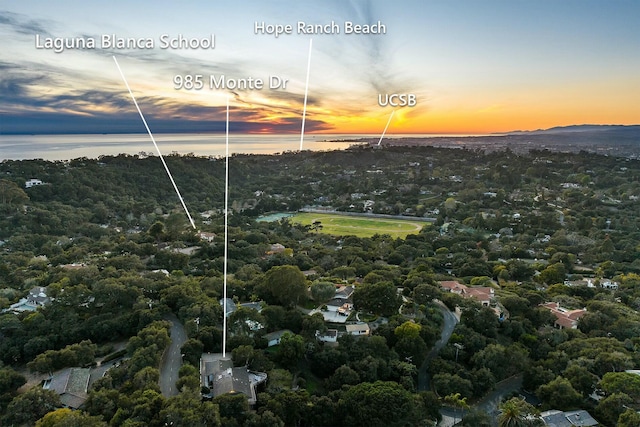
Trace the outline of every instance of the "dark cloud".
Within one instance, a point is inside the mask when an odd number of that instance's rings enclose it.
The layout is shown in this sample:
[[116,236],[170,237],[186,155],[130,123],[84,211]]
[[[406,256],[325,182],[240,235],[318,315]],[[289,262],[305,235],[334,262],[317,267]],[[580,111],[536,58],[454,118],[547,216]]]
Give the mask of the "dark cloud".
[[[43,112],[23,114],[0,114],[0,134],[75,134],[118,133],[145,133],[145,129],[136,111],[124,114],[105,114],[93,116]],[[185,133],[224,132],[226,128],[226,120],[201,119],[193,120],[174,118],[144,114],[152,133]],[[234,110],[230,124],[230,129],[235,133],[262,133],[267,129],[273,133],[295,133],[300,132],[300,121],[290,118],[272,122],[243,121],[236,116],[238,112]],[[329,129],[327,124],[320,121],[307,119],[306,124],[306,130],[310,132]]]
[[12,108],[18,108],[41,107],[47,105],[47,101],[38,97],[32,97],[32,85],[50,82],[49,77],[41,73],[29,72],[21,72],[17,71],[16,67],[7,66],[4,72],[0,78],[0,103],[5,109]]
[[10,70],[16,68],[15,64],[4,62],[0,61],[0,70]]
[[[0,126],[0,133],[114,133],[145,132],[142,123],[122,81],[102,82],[102,89],[84,88],[75,82],[88,82],[94,79],[91,71],[68,68],[66,63],[34,62],[18,57],[12,63],[0,62]],[[183,56],[179,52],[168,50],[112,50],[98,47],[81,53],[105,58],[116,56],[125,75],[131,70],[142,67],[153,70],[154,77],[167,76],[167,86],[172,84],[171,76],[182,73],[223,74],[229,77],[251,75],[250,63],[209,62]],[[238,132],[264,132],[266,128],[281,133],[300,132],[303,95],[284,91],[269,91],[268,96],[275,101],[287,100],[286,105],[279,102],[262,101],[256,102],[247,98],[243,92],[231,92],[237,102],[231,111],[233,125]],[[226,107],[191,104],[168,98],[135,95],[137,100],[153,132],[215,132],[224,130]],[[36,21],[15,13],[5,12],[0,15],[0,25],[9,26],[15,34],[51,36],[47,28],[53,25],[44,21]],[[329,125],[308,115],[305,128],[309,131],[329,129]],[[99,40],[100,35],[80,33],[75,36]],[[310,95],[306,103],[313,105],[320,101]],[[282,117],[266,122],[265,117]]]
[[10,27],[17,33],[32,36],[37,33],[43,35],[49,35],[49,31],[45,27],[43,22],[26,18],[24,15],[13,13],[5,10],[0,12],[0,25],[5,25]]
[[[91,89],[87,90],[74,89],[62,94],[34,93],[33,84],[47,77],[35,75],[31,76],[25,75],[6,75],[0,79],[0,104],[6,107],[1,133],[113,133],[136,132],[144,129],[131,98],[124,89],[120,91]],[[224,130],[226,106],[211,106],[185,103],[170,99],[153,96],[136,96],[137,101],[154,132],[186,132],[190,131],[213,132]],[[274,107],[266,103],[243,102],[246,107],[232,106],[230,114],[241,132],[264,131],[265,128],[272,128],[274,132],[292,132],[299,128],[301,120],[301,110],[295,105],[291,107],[281,106]],[[329,129],[327,123],[317,120],[307,121],[307,129],[311,131]],[[271,122],[265,122],[263,117],[276,115],[284,117]],[[52,108],[60,113],[46,112]]]
[[0,102],[6,105],[7,104],[14,100],[22,99],[27,93],[25,86],[27,86],[31,80],[25,77],[19,77],[7,78],[6,76],[0,79]]
[[0,77],[0,102],[5,108],[22,111],[46,108],[64,109],[73,111],[84,112],[99,106],[111,108],[124,108],[127,104],[125,98],[119,94],[107,91],[91,90],[80,91],[76,90],[60,95],[37,93],[34,88],[37,85],[44,85],[50,83],[51,79],[44,74],[23,72],[25,73],[9,73]]

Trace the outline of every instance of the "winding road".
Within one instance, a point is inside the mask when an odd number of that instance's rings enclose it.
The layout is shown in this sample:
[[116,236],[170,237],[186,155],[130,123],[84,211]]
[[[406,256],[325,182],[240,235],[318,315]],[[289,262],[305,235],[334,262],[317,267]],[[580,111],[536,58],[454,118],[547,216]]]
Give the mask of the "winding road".
[[[459,319],[442,302],[437,301],[444,318],[444,324],[440,339],[436,343],[425,359],[418,372],[418,391],[430,390],[430,382],[427,370],[430,363],[438,354],[441,349],[446,345],[449,340]],[[477,409],[490,415],[495,424],[498,413],[498,407],[504,397],[522,388],[522,376],[518,375],[502,381],[496,384],[495,389],[475,404],[470,407],[473,409]],[[441,422],[438,426],[443,427],[453,426],[455,421],[459,421],[462,414],[458,409],[443,406],[440,411],[443,418]]]
[[169,397],[177,395],[179,391],[175,385],[178,378],[178,373],[182,363],[182,359],[181,348],[187,339],[187,335],[184,327],[174,314],[169,314],[163,318],[171,323],[170,335],[171,341],[168,348],[164,352],[161,364],[159,384],[161,392],[164,397]]
[[418,373],[418,390],[421,391],[430,390],[430,382],[427,370],[430,363],[438,354],[441,349],[446,345],[449,340],[458,321],[458,320],[454,313],[449,310],[442,302],[436,301],[443,315],[444,320],[444,324],[440,339],[435,344],[420,367]]

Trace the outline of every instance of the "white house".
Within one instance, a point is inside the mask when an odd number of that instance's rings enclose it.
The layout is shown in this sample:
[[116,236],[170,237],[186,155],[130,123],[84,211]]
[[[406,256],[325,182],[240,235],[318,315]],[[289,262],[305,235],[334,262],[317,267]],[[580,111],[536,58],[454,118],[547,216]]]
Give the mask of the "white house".
[[366,323],[360,323],[358,324],[352,324],[346,325],[346,332],[349,334],[358,336],[369,335],[370,333],[370,328],[368,324]]
[[320,331],[316,331],[316,338],[318,341],[325,342],[333,343],[337,342],[338,334],[338,330],[336,329],[327,329],[324,333],[320,333]]
[[216,234],[215,233],[205,232],[199,232],[198,235],[199,238],[204,241],[209,242],[213,242],[216,236]]
[[25,298],[21,298],[18,302],[13,304],[7,309],[2,311],[5,312],[12,311],[10,312],[18,313],[28,311],[36,311],[38,307],[43,307],[47,304],[51,302],[51,298],[47,296],[46,292],[46,288],[37,286],[31,289]]
[[29,180],[25,182],[25,188],[30,188],[34,186],[44,185],[43,181],[42,181],[38,179],[29,179]]
[[285,330],[280,330],[266,334],[264,336],[268,343],[268,347],[279,345],[282,337],[285,333],[293,334],[291,330],[283,329]]

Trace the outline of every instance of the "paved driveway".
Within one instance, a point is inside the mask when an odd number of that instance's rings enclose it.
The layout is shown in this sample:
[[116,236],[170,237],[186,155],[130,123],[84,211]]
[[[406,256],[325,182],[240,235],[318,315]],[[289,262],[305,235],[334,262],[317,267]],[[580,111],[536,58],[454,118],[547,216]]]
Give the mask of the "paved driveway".
[[160,369],[160,379],[159,383],[162,394],[166,397],[176,396],[179,392],[175,385],[178,378],[178,373],[182,363],[182,359],[181,348],[187,339],[186,331],[183,326],[175,315],[171,314],[165,317],[172,325],[170,331],[171,343],[164,353]]
[[430,390],[430,383],[427,371],[430,362],[437,356],[439,352],[448,342],[458,321],[458,319],[453,312],[450,311],[445,305],[440,302],[437,302],[444,318],[444,324],[440,339],[435,344],[431,351],[429,352],[422,365],[420,366],[418,374],[418,391]]

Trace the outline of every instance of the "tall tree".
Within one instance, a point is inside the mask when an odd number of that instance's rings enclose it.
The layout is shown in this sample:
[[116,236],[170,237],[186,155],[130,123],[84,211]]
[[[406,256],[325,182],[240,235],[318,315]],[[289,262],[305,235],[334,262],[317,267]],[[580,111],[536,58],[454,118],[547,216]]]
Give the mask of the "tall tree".
[[307,290],[306,279],[304,275],[297,266],[285,265],[272,267],[265,275],[264,288],[275,298],[277,302],[286,307],[292,307],[303,301],[306,296]]
[[562,377],[558,377],[547,384],[546,384],[539,387],[536,393],[545,404],[561,410],[566,410],[578,408],[582,402],[582,396],[576,391],[568,380]]
[[310,229],[316,232],[316,234],[320,232],[322,230],[323,226],[321,222],[322,221],[316,220],[311,224]]
[[311,295],[315,302],[322,303],[330,299],[335,295],[336,291],[336,287],[333,283],[329,282],[315,282],[310,286]]
[[17,206],[19,204],[24,203],[29,200],[29,196],[25,192],[23,189],[13,182],[5,179],[0,179],[0,206],[3,210],[7,211],[11,209],[11,207]]
[[304,340],[302,336],[286,332],[281,338],[277,353],[278,358],[284,366],[292,370],[296,368],[298,363],[302,358],[304,354]]
[[391,282],[386,281],[376,282],[377,283],[362,284],[356,287],[353,298],[355,307],[360,310],[369,311],[382,316],[390,316],[397,313],[401,303],[396,288]]

